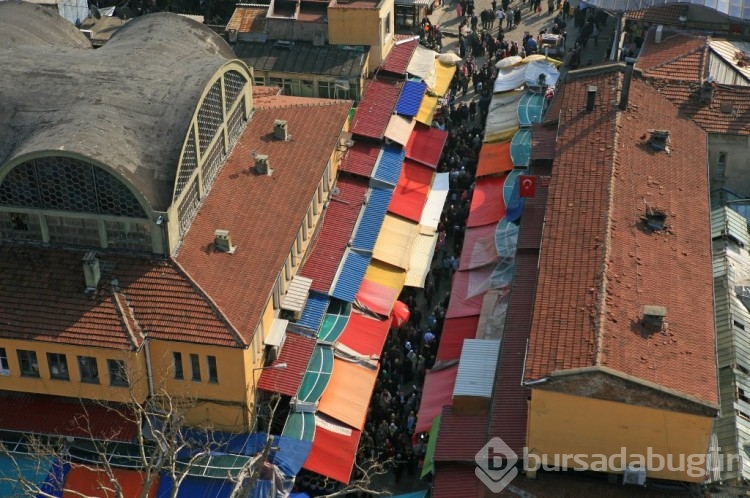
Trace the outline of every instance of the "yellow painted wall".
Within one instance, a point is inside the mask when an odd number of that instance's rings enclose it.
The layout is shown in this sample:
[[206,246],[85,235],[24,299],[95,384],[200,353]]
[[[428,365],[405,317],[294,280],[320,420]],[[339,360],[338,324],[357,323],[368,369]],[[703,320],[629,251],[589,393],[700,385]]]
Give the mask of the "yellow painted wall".
[[[627,448],[626,455],[648,455],[649,446],[653,455],[672,455],[673,468],[678,466],[680,455],[705,455],[708,449],[712,423],[712,418],[581,397],[534,389],[532,393],[529,417],[528,442],[528,454],[546,456],[551,465],[555,455],[596,455],[619,455],[623,446]],[[684,456],[686,469],[693,465],[693,476],[686,470],[652,470],[653,465],[647,463],[647,478],[656,478],[695,482],[704,481],[698,470],[706,466],[697,460],[688,460]],[[623,463],[618,457],[611,462],[615,467],[637,462],[632,458]],[[571,459],[568,466],[573,469],[582,467]],[[591,465],[600,458],[580,459]],[[618,473],[618,468],[606,470]],[[590,470],[605,470],[598,467]],[[653,463],[659,464],[655,456]]]
[[[329,45],[366,45],[371,47],[370,60],[372,67],[378,67],[394,44],[395,10],[393,0],[383,0],[377,8],[370,9],[338,7],[328,9]],[[387,34],[382,27],[381,20],[386,18],[390,13],[390,28]]]
[[[106,359],[124,360],[126,371],[134,385],[132,392],[139,401],[145,400],[148,392],[144,354],[132,351],[120,351],[109,349],[31,341],[3,339],[0,343],[0,347],[5,348],[8,359],[10,375],[0,375],[0,390],[5,390],[109,401],[126,401],[130,400],[131,390],[126,386],[111,386]],[[39,378],[22,376],[18,358],[17,350],[35,351],[37,358],[39,370]],[[46,353],[66,354],[69,380],[52,379]],[[99,383],[82,382],[78,362],[78,356],[96,357]]]

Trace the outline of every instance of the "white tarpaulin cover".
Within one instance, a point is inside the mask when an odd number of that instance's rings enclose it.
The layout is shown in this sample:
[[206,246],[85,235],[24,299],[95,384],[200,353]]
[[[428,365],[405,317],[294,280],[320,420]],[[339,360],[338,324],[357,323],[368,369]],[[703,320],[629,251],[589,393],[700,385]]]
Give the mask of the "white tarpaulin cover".
[[88,0],[58,0],[58,7],[59,15],[66,19],[74,25],[78,22],[82,22],[89,16]]
[[493,91],[496,93],[509,91],[521,87],[525,83],[527,66],[525,65],[520,65],[507,68],[502,68],[498,69],[498,75],[494,85]]
[[443,207],[449,190],[449,173],[437,173],[434,178],[431,189],[421,215],[420,224],[423,228],[428,228],[437,229],[441,216]]
[[545,81],[547,86],[554,86],[558,81],[560,74],[555,65],[548,61],[534,61],[536,62],[531,62],[526,65],[526,81],[533,85],[537,83],[540,75],[545,73],[546,79]]
[[393,115],[388,124],[384,133],[385,137],[401,145],[406,145],[413,130],[416,122],[412,117],[405,117],[397,115]]
[[439,54],[420,45],[418,45],[411,59],[407,68],[407,73],[413,76],[421,78],[426,84],[429,90],[434,90],[436,83],[436,78],[437,74],[436,67],[436,58]]
[[519,123],[517,109],[521,98],[526,91],[523,90],[493,95],[489,109],[486,123],[484,143],[492,143],[511,139],[519,127]]

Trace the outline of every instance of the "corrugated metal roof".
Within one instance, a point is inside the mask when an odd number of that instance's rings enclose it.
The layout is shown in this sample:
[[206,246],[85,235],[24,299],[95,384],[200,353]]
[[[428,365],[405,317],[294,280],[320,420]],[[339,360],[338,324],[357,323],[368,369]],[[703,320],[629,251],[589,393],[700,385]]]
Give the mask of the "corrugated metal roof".
[[362,99],[359,104],[352,120],[352,125],[349,131],[353,134],[378,139],[382,139],[386,128],[400,95],[403,82],[381,78],[370,80],[366,85]]
[[328,296],[319,292],[311,291],[300,319],[289,325],[290,330],[300,331],[304,333],[308,333],[317,334],[322,322],[330,300]]
[[440,418],[440,425],[437,436],[437,442],[433,458],[434,462],[474,462],[477,454],[486,443],[486,438],[487,415],[458,415],[454,413],[452,406],[444,406]]
[[430,272],[432,260],[435,253],[435,248],[437,241],[437,235],[435,230],[422,228],[423,233],[420,233],[415,241],[412,249],[409,268],[406,275],[405,285],[408,286],[422,288],[424,286],[427,275]]
[[366,272],[372,256],[371,255],[354,251],[348,249],[345,257],[342,263],[339,274],[334,284],[331,296],[346,302],[352,302],[356,295]]
[[419,234],[419,227],[418,223],[387,213],[381,231],[373,251],[373,258],[408,271],[410,262],[412,249]]
[[[709,41],[709,45],[713,51],[717,54],[738,73],[744,77],[746,86],[749,79],[750,81],[750,68],[738,62],[737,54],[750,52],[750,42],[735,40],[712,40]],[[720,83],[725,83],[738,84],[734,78],[729,81],[720,81]]]
[[361,141],[356,141],[354,145],[348,149],[344,158],[340,170],[368,178],[370,177],[381,153],[381,146]]
[[436,466],[433,481],[432,498],[479,498],[481,490],[485,489],[480,480],[476,477],[475,470],[477,469],[476,464],[472,462],[471,464],[449,463]]
[[711,233],[712,239],[719,237],[729,237],[740,243],[745,247],[750,246],[750,234],[748,233],[747,222],[743,216],[727,207],[722,207],[711,212]]
[[412,37],[414,38],[397,41],[383,62],[380,67],[380,71],[386,71],[401,76],[406,75],[406,69],[409,63],[418,43],[418,37]]
[[285,363],[287,368],[266,368],[261,373],[257,385],[258,389],[282,394],[288,396],[296,396],[308,367],[316,342],[315,338],[289,331],[278,358],[270,365]]
[[401,95],[397,103],[396,109],[396,113],[406,116],[416,117],[418,113],[424,96],[428,86],[423,82],[411,81],[407,81],[402,90]]
[[361,251],[372,251],[383,224],[384,219],[393,194],[392,190],[383,188],[373,187],[368,191],[369,200],[357,223],[354,233],[352,248]]
[[406,157],[430,167],[436,169],[449,133],[429,126],[418,125],[414,129],[406,147]]
[[487,398],[491,397],[494,378],[499,357],[500,341],[495,340],[467,339],[463,343],[456,382],[453,393],[454,398],[460,396],[467,396]]
[[368,182],[367,178],[340,175],[335,186],[340,190],[334,202],[330,202],[315,240],[300,273],[306,277],[312,278],[312,290],[327,294],[335,277],[349,241],[352,236],[357,220],[361,215],[362,207],[368,187]]
[[234,50],[238,58],[245,62],[256,71],[280,73],[314,74],[349,79],[361,77],[368,50],[364,47],[355,47],[351,50],[345,49],[335,45],[314,46],[310,43],[295,42],[293,49],[275,48],[275,40],[263,43],[239,43],[235,45]]
[[553,160],[555,152],[555,148],[557,136],[557,125],[547,125],[536,123],[531,128],[531,161],[542,160]]
[[404,158],[406,153],[404,149],[397,145],[383,145],[381,155],[373,173],[373,178],[383,182],[394,186],[398,183]]

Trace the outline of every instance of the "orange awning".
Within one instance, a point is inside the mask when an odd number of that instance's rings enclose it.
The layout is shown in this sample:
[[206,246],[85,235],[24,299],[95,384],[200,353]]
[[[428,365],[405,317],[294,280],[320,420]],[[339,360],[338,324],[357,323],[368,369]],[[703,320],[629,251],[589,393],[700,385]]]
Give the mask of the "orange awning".
[[[62,498],[70,498],[82,496],[95,496],[101,498],[113,498],[117,496],[105,470],[92,470],[82,466],[74,465],[67,475]],[[134,497],[141,495],[145,475],[138,471],[114,468],[112,472],[123,492],[123,496]],[[159,485],[159,478],[156,477],[149,490],[148,496],[152,498],[156,496]]]
[[513,164],[510,152],[511,142],[501,142],[499,143],[491,143],[483,144],[479,156],[476,176],[479,177],[509,171],[513,169]]
[[323,413],[358,430],[362,430],[365,423],[368,407],[378,373],[378,368],[371,369],[336,357],[334,361],[333,372],[328,385],[319,402],[318,410]]

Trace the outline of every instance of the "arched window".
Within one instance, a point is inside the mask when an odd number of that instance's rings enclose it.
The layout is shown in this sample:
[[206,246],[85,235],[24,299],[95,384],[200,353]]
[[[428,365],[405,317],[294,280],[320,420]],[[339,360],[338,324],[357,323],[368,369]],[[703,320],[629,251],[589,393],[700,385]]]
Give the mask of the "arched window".
[[146,212],[133,194],[121,180],[105,170],[87,162],[67,157],[46,157],[28,161],[14,167],[5,177],[0,184],[0,205],[5,206],[76,212],[80,212],[139,218],[147,218]]

